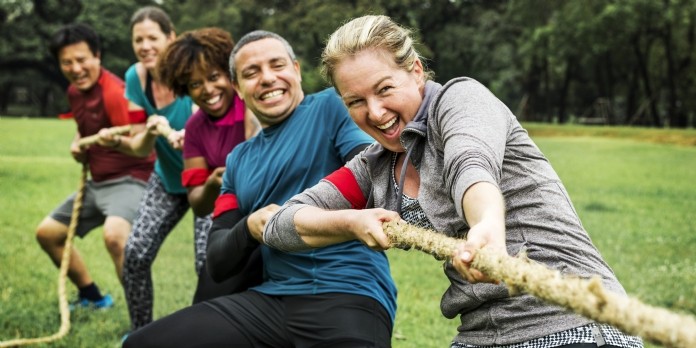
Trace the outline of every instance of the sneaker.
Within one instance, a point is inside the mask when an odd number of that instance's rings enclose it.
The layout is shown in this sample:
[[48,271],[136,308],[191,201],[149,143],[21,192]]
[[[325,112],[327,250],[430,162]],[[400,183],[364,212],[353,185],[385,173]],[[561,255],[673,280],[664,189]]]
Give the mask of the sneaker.
[[113,307],[114,303],[112,298],[109,294],[105,294],[100,300],[96,301],[92,301],[84,298],[80,298],[74,301],[69,304],[69,310],[73,311],[77,309],[91,309],[96,310],[107,309]]

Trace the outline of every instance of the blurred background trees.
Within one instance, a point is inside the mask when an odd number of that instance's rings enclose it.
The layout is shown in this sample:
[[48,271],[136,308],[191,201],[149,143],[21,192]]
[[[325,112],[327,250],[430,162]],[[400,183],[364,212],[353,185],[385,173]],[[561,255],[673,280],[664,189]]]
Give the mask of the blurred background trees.
[[385,14],[413,29],[420,41],[419,48],[429,68],[435,71],[437,81],[443,83],[456,76],[469,76],[487,85],[522,121],[599,124],[618,124],[681,128],[695,125],[696,2],[685,0],[416,0],[164,0],[157,1],[141,0],[0,0],[0,115],[54,116],[67,110],[64,94],[66,83],[47,49],[47,42],[52,32],[62,24],[79,21],[92,25],[103,38],[103,65],[121,76],[135,60],[130,43],[129,20],[132,13],[141,6],[153,4],[163,7],[171,16],[179,32],[206,26],[218,26],[230,31],[236,39],[250,30],[265,29],[277,32],[288,39],[301,59],[304,87],[308,93],[326,86],[316,70],[324,39],[347,19],[366,14]]

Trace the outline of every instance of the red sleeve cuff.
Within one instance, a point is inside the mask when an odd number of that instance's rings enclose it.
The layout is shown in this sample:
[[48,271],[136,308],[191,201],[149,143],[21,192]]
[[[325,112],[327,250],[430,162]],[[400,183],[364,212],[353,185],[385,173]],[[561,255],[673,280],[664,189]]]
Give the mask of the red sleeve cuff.
[[353,209],[364,209],[367,203],[367,200],[363,194],[358,183],[353,174],[347,167],[342,167],[326,177],[324,179],[334,184],[339,191],[350,203]]
[[129,110],[128,114],[130,123],[133,124],[145,123],[147,118],[147,113],[143,110]]
[[236,195],[232,194],[221,194],[216,200],[213,214],[213,218],[217,218],[221,214],[231,210],[238,209],[238,203]]
[[187,188],[192,187],[199,186],[204,184],[208,178],[211,172],[204,168],[192,168],[182,171],[182,185]]

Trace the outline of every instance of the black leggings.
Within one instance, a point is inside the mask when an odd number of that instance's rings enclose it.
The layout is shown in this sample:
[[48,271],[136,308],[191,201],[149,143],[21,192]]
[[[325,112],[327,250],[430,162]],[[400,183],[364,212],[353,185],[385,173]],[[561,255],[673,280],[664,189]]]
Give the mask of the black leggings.
[[252,291],[246,291],[193,305],[153,322],[129,335],[122,347],[272,347],[276,348],[369,347],[391,347],[392,319],[378,301],[368,297],[335,293],[300,296],[271,296]]

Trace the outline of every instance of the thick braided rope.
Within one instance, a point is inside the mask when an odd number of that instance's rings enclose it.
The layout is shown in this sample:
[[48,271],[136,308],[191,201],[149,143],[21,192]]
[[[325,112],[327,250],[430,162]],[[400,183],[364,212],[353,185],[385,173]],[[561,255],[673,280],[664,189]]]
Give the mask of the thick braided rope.
[[[98,134],[93,134],[95,135],[88,136],[81,138],[78,142],[78,146],[83,147],[97,143],[99,136]],[[111,135],[130,133],[131,129],[131,125],[127,125],[123,126],[112,127],[108,129],[108,130]]]
[[[648,341],[668,347],[681,348],[696,348],[696,319],[690,316],[674,313],[662,308],[647,305],[636,299],[619,295],[605,289],[598,277],[587,279],[566,275],[531,260],[524,255],[514,257],[496,252],[485,247],[476,253],[472,266],[480,270],[492,279],[504,282],[512,294],[524,292],[554,304],[564,307],[595,321],[611,325],[630,335],[639,336]],[[391,242],[396,245],[407,245],[440,258],[451,258],[456,244],[462,241],[436,232],[416,227],[400,221],[384,223],[383,227]]]
[[[78,146],[83,147],[97,143],[100,135],[94,134],[96,135],[87,136],[82,138],[78,141]],[[124,126],[120,126],[112,127],[108,129],[109,133],[113,135],[129,133],[132,127],[131,125],[126,125]],[[162,136],[167,137],[173,130],[170,126],[166,125],[158,125],[157,128],[158,131]]]
[[157,127],[158,132],[163,136],[165,137],[165,138],[169,136],[173,130],[170,126],[166,125],[158,124]]
[[0,347],[10,347],[33,344],[45,343],[55,341],[65,336],[68,332],[70,328],[70,314],[66,292],[66,281],[71,253],[73,239],[79,218],[79,214],[82,204],[87,174],[88,165],[84,164],[83,167],[78,189],[74,199],[71,220],[69,226],[61,262],[58,280],[58,287],[59,307],[61,319],[61,324],[58,331],[53,335],[35,338],[22,338],[5,341],[0,342]]

